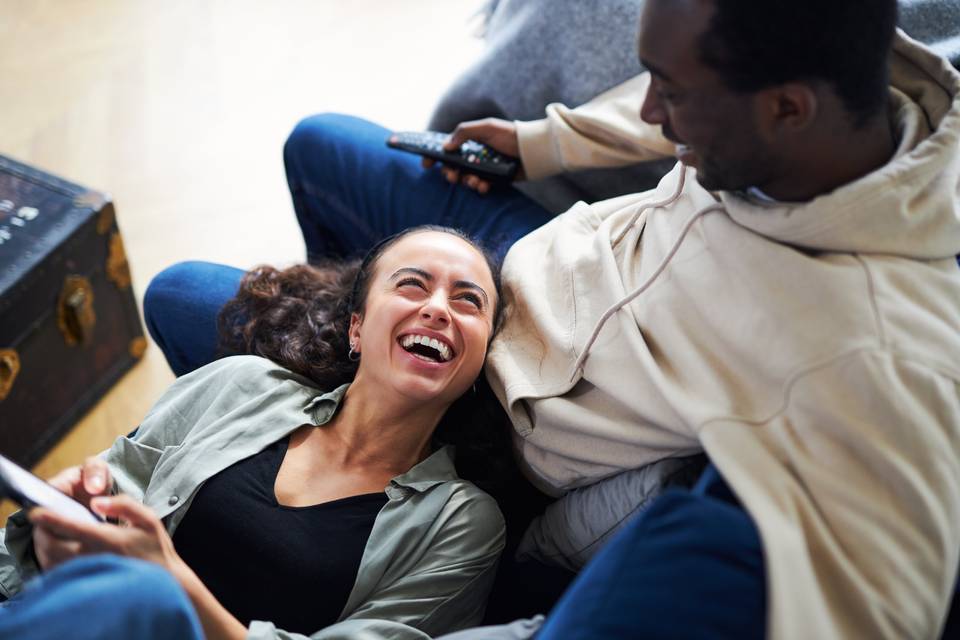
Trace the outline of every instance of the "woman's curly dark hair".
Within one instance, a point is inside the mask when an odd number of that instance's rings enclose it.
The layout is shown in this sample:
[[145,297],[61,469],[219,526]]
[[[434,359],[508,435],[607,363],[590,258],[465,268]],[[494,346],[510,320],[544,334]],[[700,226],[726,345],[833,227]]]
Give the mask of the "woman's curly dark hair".
[[[359,363],[349,360],[348,330],[352,313],[363,313],[370,281],[378,261],[385,251],[403,237],[421,231],[438,231],[451,234],[466,240],[484,255],[492,273],[497,295],[492,337],[501,325],[502,309],[499,267],[483,247],[461,232],[445,227],[425,225],[408,229],[383,240],[373,247],[362,260],[332,261],[316,265],[299,265],[283,269],[261,266],[246,273],[235,296],[222,309],[218,318],[221,355],[252,354],[262,356],[313,381],[319,389],[330,390],[353,380]],[[495,489],[508,474],[512,463],[509,440],[509,421],[481,373],[472,389],[452,404],[435,430],[433,440],[434,448],[450,443],[457,447],[456,464],[459,475],[489,490]]]

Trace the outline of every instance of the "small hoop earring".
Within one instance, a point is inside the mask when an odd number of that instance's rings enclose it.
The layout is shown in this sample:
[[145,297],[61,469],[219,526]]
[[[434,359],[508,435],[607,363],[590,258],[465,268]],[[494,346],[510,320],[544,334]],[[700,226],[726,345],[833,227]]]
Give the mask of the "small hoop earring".
[[351,343],[348,353],[348,360],[352,362],[358,362],[360,359],[360,353],[354,349],[357,347],[356,343]]

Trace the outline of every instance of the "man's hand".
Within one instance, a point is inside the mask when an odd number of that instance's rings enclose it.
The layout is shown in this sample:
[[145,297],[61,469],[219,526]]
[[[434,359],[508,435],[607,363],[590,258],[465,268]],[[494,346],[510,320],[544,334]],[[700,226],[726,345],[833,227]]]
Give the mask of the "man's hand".
[[[472,121],[459,124],[451,135],[444,147],[446,151],[455,151],[468,139],[488,145],[500,153],[519,158],[519,145],[516,128],[513,122],[495,118],[487,118],[480,120]],[[482,194],[488,193],[491,186],[490,182],[474,174],[463,172],[456,168],[443,166],[441,170],[445,178],[452,183],[460,183]],[[437,161],[425,157],[422,162],[425,168],[432,167]],[[523,179],[523,170],[522,165],[514,179]]]
[[[49,480],[50,484],[90,509],[92,498],[110,493],[113,485],[113,480],[106,462],[99,458],[92,457],[87,459],[83,465],[67,468]],[[40,567],[46,570],[74,557],[79,554],[79,544],[74,540],[64,539],[53,534],[48,529],[36,528],[33,535],[34,550]]]

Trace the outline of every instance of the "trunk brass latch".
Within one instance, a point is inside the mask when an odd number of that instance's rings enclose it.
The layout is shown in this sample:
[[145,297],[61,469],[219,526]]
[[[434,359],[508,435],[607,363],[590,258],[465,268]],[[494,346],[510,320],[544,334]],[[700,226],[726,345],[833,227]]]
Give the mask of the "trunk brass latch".
[[90,282],[86,277],[71,275],[66,278],[58,300],[57,314],[58,326],[64,337],[65,343],[69,346],[88,343],[92,336],[96,321],[96,317],[93,305],[93,290]]
[[9,393],[20,370],[20,360],[17,352],[12,349],[0,349],[0,401],[4,400]]

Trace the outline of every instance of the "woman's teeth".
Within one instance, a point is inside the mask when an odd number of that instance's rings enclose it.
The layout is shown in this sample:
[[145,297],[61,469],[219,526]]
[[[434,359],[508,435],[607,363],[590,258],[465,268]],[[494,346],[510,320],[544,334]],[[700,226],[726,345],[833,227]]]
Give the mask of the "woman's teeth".
[[400,342],[401,346],[405,349],[409,351],[416,345],[420,345],[421,349],[421,354],[414,353],[414,355],[422,355],[422,349],[426,348],[434,350],[439,356],[433,359],[446,362],[452,359],[452,352],[448,345],[434,338],[420,335],[411,334],[403,337]]

